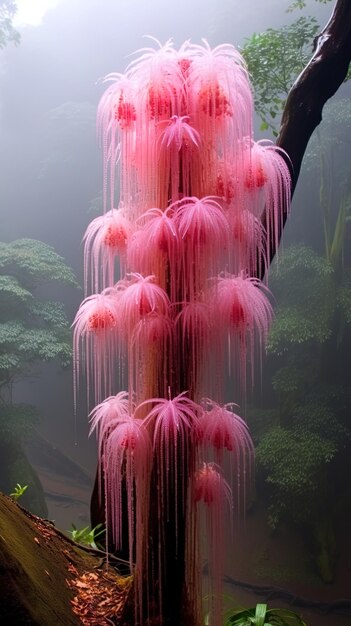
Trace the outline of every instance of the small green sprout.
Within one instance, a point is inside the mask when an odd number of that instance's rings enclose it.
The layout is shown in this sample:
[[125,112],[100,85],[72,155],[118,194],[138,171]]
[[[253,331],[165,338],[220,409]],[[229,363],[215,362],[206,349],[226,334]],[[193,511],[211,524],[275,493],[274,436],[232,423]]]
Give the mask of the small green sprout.
[[12,493],[10,493],[10,497],[11,497],[16,501],[22,496],[27,489],[28,487],[28,485],[21,486],[18,482]]
[[256,607],[245,610],[237,611],[228,616],[225,622],[224,626],[306,626],[306,624],[299,615],[289,610],[280,608],[274,609],[269,609],[266,604],[260,603],[256,605]]
[[95,549],[99,549],[96,543],[97,538],[102,535],[105,531],[103,524],[100,524],[91,529],[88,525],[82,529],[77,529],[73,523],[72,525],[72,529],[73,530],[69,531],[74,541],[83,545],[89,546]]

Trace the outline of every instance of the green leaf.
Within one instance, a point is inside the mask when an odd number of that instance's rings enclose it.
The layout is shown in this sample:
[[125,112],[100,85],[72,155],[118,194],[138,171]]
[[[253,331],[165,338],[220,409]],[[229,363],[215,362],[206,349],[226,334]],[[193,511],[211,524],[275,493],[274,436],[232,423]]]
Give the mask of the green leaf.
[[77,287],[78,285],[72,270],[68,267],[61,256],[57,254],[53,248],[41,241],[30,239],[21,239],[8,243],[0,243],[0,272],[14,276],[21,281],[22,286],[33,288],[33,286],[50,281],[59,281],[65,284]]
[[0,275],[0,305],[2,309],[6,300],[10,299],[10,304],[13,305],[13,303],[24,303],[33,298],[33,294],[29,291],[21,286],[19,282],[15,277],[6,275]]
[[256,626],[264,626],[266,613],[267,609],[267,605],[262,603],[263,604],[260,603],[256,605],[255,620],[253,623]]
[[[261,130],[265,130],[269,127],[276,132],[280,121],[280,116],[277,111],[282,111],[287,94],[296,78],[305,66],[311,55],[314,38],[318,30],[317,21],[311,17],[301,17],[290,24],[278,29],[270,28],[260,34],[255,34],[246,40],[241,52],[245,58],[254,88],[256,112],[267,126]],[[273,102],[277,107],[272,107]]]

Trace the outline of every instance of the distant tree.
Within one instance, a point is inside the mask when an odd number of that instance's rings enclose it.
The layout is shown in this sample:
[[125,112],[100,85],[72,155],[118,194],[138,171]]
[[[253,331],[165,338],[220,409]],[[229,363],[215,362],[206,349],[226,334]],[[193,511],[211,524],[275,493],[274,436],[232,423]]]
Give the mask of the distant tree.
[[276,29],[270,28],[259,34],[254,33],[245,42],[242,52],[247,63],[254,86],[255,109],[261,120],[261,130],[264,131],[270,128],[275,136],[279,135],[277,125],[283,112],[287,96],[295,78],[303,69],[308,61],[311,51],[311,46],[318,29],[317,20],[313,17],[302,16],[291,24]]
[[[29,472],[27,461],[23,461],[21,443],[39,416],[35,406],[13,403],[13,387],[21,380],[34,374],[37,364],[57,360],[64,368],[71,363],[71,338],[68,321],[62,302],[48,300],[42,297],[43,286],[55,282],[76,287],[77,283],[72,271],[52,247],[40,241],[29,239],[20,239],[9,243],[0,243],[0,441],[1,475],[0,488],[5,491],[12,487],[11,481],[27,483],[28,477],[21,475],[15,475],[11,465],[15,465],[17,472],[22,472],[24,464]],[[27,497],[31,496],[30,489]]]
[[17,30],[13,26],[13,19],[16,13],[17,9],[16,2],[12,0],[0,0],[0,49],[4,48],[8,44],[6,43],[12,42],[16,44],[20,43],[20,35]]
[[42,242],[29,239],[21,239],[10,243],[0,243],[0,344],[1,348],[0,363],[0,398],[2,402],[11,401],[13,384],[30,374],[35,363],[58,359],[63,366],[67,366],[71,359],[71,344],[68,320],[61,302],[43,300],[37,293],[38,289],[46,283],[57,281],[67,285],[77,286],[76,280],[72,271],[65,263],[62,257],[57,254],[52,247]]

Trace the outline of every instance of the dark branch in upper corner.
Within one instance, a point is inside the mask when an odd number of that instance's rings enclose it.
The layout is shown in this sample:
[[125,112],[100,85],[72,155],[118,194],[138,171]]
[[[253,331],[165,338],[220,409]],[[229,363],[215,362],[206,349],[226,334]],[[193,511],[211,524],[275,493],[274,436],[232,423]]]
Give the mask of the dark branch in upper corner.
[[[315,41],[314,53],[310,61],[295,82],[289,93],[283,113],[280,130],[276,144],[286,152],[289,158],[287,160],[292,179],[291,195],[293,195],[299,175],[302,161],[308,142],[313,132],[322,119],[322,111],[325,104],[336,92],[345,79],[351,59],[351,0],[337,0],[330,20]],[[287,218],[287,209],[284,208],[281,222],[279,226],[279,240]],[[270,240],[270,261],[276,255],[276,241]],[[266,223],[266,213],[264,212],[262,219],[264,227]]]

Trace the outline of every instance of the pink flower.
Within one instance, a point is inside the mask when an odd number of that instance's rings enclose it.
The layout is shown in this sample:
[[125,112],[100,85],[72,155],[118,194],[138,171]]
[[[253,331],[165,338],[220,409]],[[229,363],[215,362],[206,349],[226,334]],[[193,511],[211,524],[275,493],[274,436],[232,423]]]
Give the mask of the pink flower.
[[209,304],[196,300],[192,302],[184,302],[180,311],[175,320],[176,324],[180,326],[183,339],[184,342],[189,339],[195,341],[198,343],[207,344],[210,336],[211,324],[212,320]]
[[193,45],[189,47],[189,56],[192,60],[187,79],[189,107],[188,111],[195,126],[200,133],[205,146],[215,145],[220,146],[219,151],[223,157],[230,154],[234,155],[235,146],[242,136],[252,136],[252,117],[253,105],[251,88],[246,67],[240,54],[230,45],[222,45],[212,49],[204,39],[203,46]]
[[[222,624],[222,602],[223,576],[225,556],[225,547],[227,543],[225,539],[226,526],[225,521],[232,509],[232,500],[231,489],[223,476],[219,466],[214,463],[204,463],[201,469],[195,473],[193,497],[196,504],[203,503],[205,507],[204,516],[205,528],[207,541],[206,546],[209,568],[209,584],[211,592],[210,598],[211,624]],[[201,516],[199,520],[201,524]]]
[[213,303],[214,309],[229,329],[243,333],[248,333],[252,335],[256,329],[263,342],[266,339],[273,314],[272,307],[267,297],[268,289],[263,285],[259,279],[247,276],[243,273],[236,275],[232,275],[225,273],[219,276],[218,281],[215,285],[213,291],[214,298]]
[[219,467],[214,463],[203,463],[202,468],[196,472],[194,486],[194,502],[202,502],[208,506],[214,505],[213,506],[222,508],[223,505],[227,504],[231,507],[231,490],[228,484],[223,477]]
[[196,301],[183,303],[182,307],[175,320],[176,327],[179,331],[183,353],[187,353],[187,358],[190,365],[191,377],[190,381],[195,387],[198,387],[201,372],[205,369],[203,363],[209,356],[210,341],[212,337],[212,319],[210,306],[207,303]]
[[122,548],[123,501],[122,496],[123,485],[125,481],[127,496],[128,526],[130,563],[131,569],[135,560],[141,565],[143,557],[141,548],[143,536],[136,537],[136,555],[134,550],[135,540],[135,525],[146,532],[147,526],[149,500],[148,487],[151,465],[151,445],[148,433],[141,421],[129,415],[123,415],[112,423],[114,427],[107,438],[104,448],[103,466],[105,479],[105,493],[107,516],[107,521],[111,523],[113,539],[117,548]]
[[122,391],[114,395],[107,398],[93,409],[90,414],[90,419],[91,425],[89,435],[96,431],[98,440],[100,444],[111,427],[111,424],[129,415],[132,407],[128,395],[127,391]]
[[183,263],[183,269],[184,281],[182,298],[187,301],[196,300],[196,293],[203,291],[209,274],[215,274],[224,251],[228,251],[229,231],[229,224],[220,204],[211,197],[205,197],[201,199],[194,197],[187,197],[171,206],[175,209],[174,219],[180,235],[184,242]]
[[97,292],[102,288],[111,287],[115,283],[114,274],[115,259],[118,255],[121,259],[123,269],[127,243],[131,233],[132,227],[129,221],[124,215],[121,209],[113,209],[103,215],[96,218],[90,223],[83,238],[84,244],[84,279],[85,291],[87,291],[88,277],[90,271],[92,288]]
[[169,148],[174,147],[179,152],[184,145],[188,146],[188,147],[192,145],[198,148],[200,144],[200,136],[197,130],[188,123],[190,118],[186,115],[182,116],[173,115],[168,121],[160,122],[161,125],[166,125],[161,136],[161,148]]
[[139,321],[145,316],[154,313],[167,316],[170,304],[169,299],[166,293],[155,281],[155,276],[151,275],[145,277],[137,273],[131,273],[129,282],[123,281],[123,287],[119,301],[119,311],[123,325],[127,331],[131,333]]
[[[244,152],[244,168],[243,175],[245,188],[254,198],[245,201],[251,204],[251,208],[259,218],[264,208],[266,209],[268,219],[266,224],[267,236],[267,241],[274,237],[276,241],[276,247],[278,247],[278,234],[283,213],[288,211],[290,203],[290,197],[291,179],[289,169],[286,162],[287,154],[283,159],[283,151],[269,142],[261,141],[257,142],[252,142],[250,147]],[[258,194],[261,188],[263,193]]]
[[[106,89],[99,102],[97,116],[97,125],[100,141],[103,151],[103,159],[104,163],[103,174],[103,200],[104,210],[106,210],[107,204],[107,192],[109,182],[112,190],[115,183],[116,165],[120,158],[122,149],[121,143],[126,139],[125,135],[128,135],[134,131],[137,113],[136,112],[136,95],[135,86],[128,76],[120,73],[111,73],[104,78],[102,82],[109,82],[113,83]],[[111,194],[110,201],[113,207],[113,194]],[[126,157],[125,150],[122,155]]]
[[154,398],[145,401],[138,405],[136,412],[142,407],[148,404],[154,404],[153,408],[149,411],[145,419],[145,425],[153,430],[153,440],[154,450],[159,452],[166,463],[167,471],[170,467],[170,458],[173,462],[177,462],[176,448],[179,444],[183,453],[188,442],[191,440],[198,426],[199,420],[199,415],[202,411],[200,406],[186,396],[186,392],[183,392],[172,399]]
[[233,261],[237,272],[244,271],[249,275],[255,273],[260,265],[267,266],[267,253],[266,249],[267,241],[264,229],[260,220],[249,211],[245,209],[239,211],[235,211],[233,215],[229,217],[230,231],[233,237]]
[[[99,401],[103,389],[105,396],[111,391],[113,372],[113,365],[120,326],[120,318],[118,306],[118,296],[116,290],[108,288],[100,294],[94,294],[88,297],[82,302],[73,322],[73,358],[74,380],[74,396],[76,401],[77,392],[81,366],[81,357],[83,356],[87,380],[87,394],[88,400],[90,393],[90,380],[94,379],[95,398]],[[108,367],[109,373],[108,377],[103,376]]]
[[170,483],[172,479],[176,485],[180,477],[184,482],[184,464],[189,446],[194,443],[197,437],[199,418],[202,409],[183,392],[172,399],[152,398],[139,404],[135,412],[136,416],[141,408],[151,404],[153,406],[144,419],[144,423],[148,430],[153,433],[153,446],[154,452],[157,456],[159,465],[160,479],[163,486]]
[[129,266],[141,271],[144,274],[154,274],[160,284],[165,284],[169,267],[173,283],[176,282],[179,274],[179,258],[181,257],[182,245],[182,241],[179,235],[176,223],[173,218],[173,210],[169,208],[164,211],[157,208],[151,208],[139,218],[138,222],[143,224],[140,230],[137,230],[131,238],[128,247],[128,260]]
[[184,80],[181,69],[178,63],[178,56],[170,39],[163,45],[156,39],[150,36],[150,39],[156,43],[157,48],[144,48],[138,51],[142,53],[138,58],[130,63],[127,69],[127,74],[138,88],[140,105],[144,109],[151,120],[157,120],[168,118],[172,115],[179,114],[180,108],[180,104],[184,91]]
[[173,324],[170,318],[162,314],[160,314],[156,313],[151,313],[141,318],[135,327],[132,336],[132,344],[137,347],[148,348],[155,344],[159,347],[165,345],[167,341],[171,341],[173,334]]
[[226,273],[221,274],[212,289],[212,298],[213,316],[221,322],[217,330],[219,339],[223,342],[223,346],[228,345],[229,338],[228,355],[230,360],[232,351],[236,355],[235,366],[244,390],[246,389],[247,356],[250,356],[251,370],[251,376],[253,380],[253,371],[255,340],[257,340],[260,352],[266,340],[273,315],[273,310],[266,294],[270,294],[268,290],[258,279],[247,276],[242,272],[237,276]]
[[233,406],[229,404],[222,406],[216,403],[211,400],[207,399],[206,402],[211,408],[203,413],[202,419],[203,429],[203,443],[211,446],[216,450],[221,450],[226,449],[231,452],[235,452],[235,454],[243,457],[252,455],[254,452],[254,447],[248,429],[247,425],[243,419],[227,408]]
[[194,197],[188,197],[175,204],[175,214],[174,218],[179,230],[179,234],[183,239],[187,240],[192,248],[199,246],[205,246],[209,249],[218,251],[222,248],[227,246],[228,242],[228,222],[219,203],[211,197],[205,197],[201,199]]

